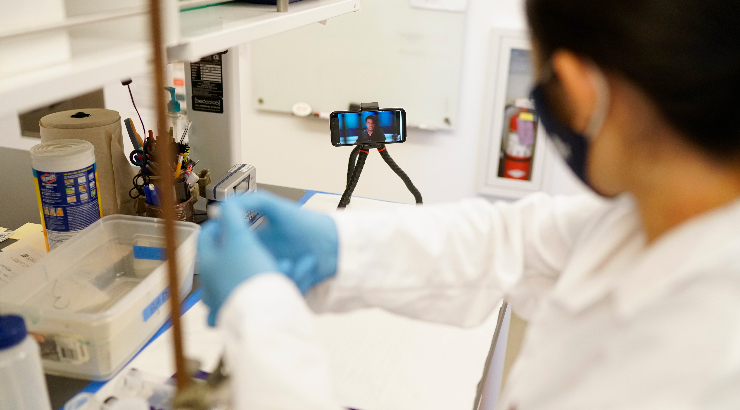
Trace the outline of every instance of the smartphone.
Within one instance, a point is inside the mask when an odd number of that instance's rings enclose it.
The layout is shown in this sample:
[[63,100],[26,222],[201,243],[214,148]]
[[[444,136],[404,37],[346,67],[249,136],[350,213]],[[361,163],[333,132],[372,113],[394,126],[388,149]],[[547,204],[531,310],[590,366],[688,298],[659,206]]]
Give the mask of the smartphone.
[[350,146],[365,143],[401,143],[406,141],[406,113],[404,109],[398,108],[390,108],[374,111],[336,111],[331,113],[330,118],[331,137],[332,145],[337,146]]

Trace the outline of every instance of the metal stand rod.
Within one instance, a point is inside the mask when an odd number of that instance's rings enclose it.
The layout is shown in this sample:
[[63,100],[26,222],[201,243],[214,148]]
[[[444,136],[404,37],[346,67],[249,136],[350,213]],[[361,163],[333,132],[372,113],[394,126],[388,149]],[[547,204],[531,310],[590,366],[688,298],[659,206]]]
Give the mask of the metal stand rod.
[[150,0],[151,19],[150,32],[151,30],[153,66],[155,82],[153,93],[155,97],[157,118],[157,162],[162,165],[159,175],[159,189],[161,193],[162,210],[164,221],[164,232],[168,272],[171,316],[173,335],[173,346],[176,369],[177,390],[182,391],[190,382],[183,351],[183,342],[180,309],[178,270],[176,254],[176,242],[174,220],[175,212],[174,208],[173,173],[170,165],[174,157],[173,141],[166,128],[167,121],[165,95],[165,63],[163,33],[164,32],[162,14],[160,7],[161,0]]
[[[490,369],[492,358],[495,352],[502,326],[508,306],[508,302],[504,300],[498,314],[497,323],[495,330],[486,360],[483,374],[477,386],[473,410],[479,410],[481,405],[484,392]],[[506,337],[508,337],[507,333]]]
[[288,12],[289,6],[289,0],[277,0],[277,11],[280,12]]

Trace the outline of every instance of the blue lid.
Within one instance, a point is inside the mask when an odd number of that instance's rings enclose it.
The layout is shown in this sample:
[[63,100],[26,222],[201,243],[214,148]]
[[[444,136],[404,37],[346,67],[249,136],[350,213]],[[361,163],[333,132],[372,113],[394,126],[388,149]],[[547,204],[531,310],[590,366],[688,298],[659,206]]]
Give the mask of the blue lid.
[[10,348],[22,342],[27,337],[27,330],[23,318],[16,315],[7,315],[5,316],[0,316],[0,349]]

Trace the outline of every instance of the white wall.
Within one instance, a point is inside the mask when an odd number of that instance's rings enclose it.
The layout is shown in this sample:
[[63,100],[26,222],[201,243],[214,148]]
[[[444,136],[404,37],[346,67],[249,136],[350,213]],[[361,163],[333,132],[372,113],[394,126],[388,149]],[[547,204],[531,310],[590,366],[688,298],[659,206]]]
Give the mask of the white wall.
[[[424,197],[425,203],[446,202],[476,195],[475,182],[478,157],[477,151],[481,130],[483,91],[486,77],[489,34],[492,28],[524,29],[523,1],[519,0],[469,0],[463,61],[458,126],[454,132],[410,130],[406,144],[389,145],[389,151],[398,164],[407,172]],[[261,112],[248,105],[243,114],[243,160],[258,167],[258,182],[278,185],[340,193],[344,187],[347,162],[351,147],[336,148],[331,145],[327,120],[299,118],[288,115]],[[402,182],[386,165],[374,151],[369,157],[354,195],[401,202],[413,202],[413,198]],[[552,193],[567,193],[580,191],[581,187],[561,164],[557,162],[546,176],[545,189]],[[138,126],[138,119],[131,106],[126,88],[116,82],[105,87],[106,107],[120,111],[122,118],[133,117]],[[17,119],[12,116],[0,119],[1,145],[27,150],[39,140],[20,138]],[[133,87],[146,124],[154,124],[147,109],[146,80],[138,77]],[[248,54],[243,52],[245,60],[241,63],[242,95],[251,95]],[[124,137],[124,144],[128,145],[128,139]]]
[[[464,50],[458,125],[454,132],[410,130],[406,144],[389,145],[389,151],[398,164],[407,172],[424,197],[425,203],[446,202],[476,195],[475,184],[478,144],[481,127],[481,118],[489,35],[492,28],[524,29],[526,24],[521,0],[469,0]],[[245,132],[243,143],[243,160],[257,167],[259,182],[264,183],[339,193],[343,190],[350,147],[333,147],[330,142],[328,121],[312,118],[298,118],[289,115],[261,112],[248,105],[242,119]],[[413,202],[413,198],[402,182],[386,165],[376,152],[371,152],[354,195],[401,202]],[[570,192],[578,189],[559,164],[546,183],[546,190],[556,193]],[[245,81],[241,87],[250,87],[249,81]],[[251,95],[250,89],[246,89],[245,95]],[[248,72],[242,78],[250,79]]]
[[14,113],[5,113],[0,115],[0,148],[9,148],[23,150],[29,150],[34,145],[40,143],[40,138],[25,137],[21,135],[21,129],[18,115]]

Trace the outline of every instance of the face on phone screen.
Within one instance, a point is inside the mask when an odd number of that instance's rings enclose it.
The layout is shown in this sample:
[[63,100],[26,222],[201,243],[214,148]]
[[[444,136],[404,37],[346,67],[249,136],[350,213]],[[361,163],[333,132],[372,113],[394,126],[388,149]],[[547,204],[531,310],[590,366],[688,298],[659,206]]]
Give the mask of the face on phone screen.
[[377,111],[349,112],[332,112],[331,117],[332,145],[341,146],[369,143],[391,143],[406,142],[405,111],[402,109],[385,109]]

